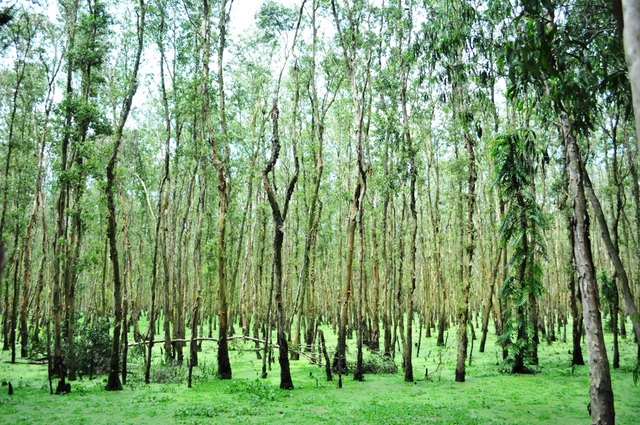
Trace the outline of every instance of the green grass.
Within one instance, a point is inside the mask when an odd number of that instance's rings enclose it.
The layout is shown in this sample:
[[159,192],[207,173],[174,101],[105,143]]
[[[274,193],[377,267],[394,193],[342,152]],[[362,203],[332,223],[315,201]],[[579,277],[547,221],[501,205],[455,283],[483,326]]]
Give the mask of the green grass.
[[[305,358],[291,364],[295,391],[278,390],[279,368],[276,361],[267,379],[260,379],[261,363],[252,352],[239,350],[253,344],[233,341],[231,356],[234,379],[226,382],[215,379],[215,344],[204,342],[199,366],[194,372],[194,388],[188,389],[186,383],[186,368],[175,368],[161,365],[159,351],[153,376],[170,382],[144,385],[141,359],[134,357],[129,365],[131,374],[123,392],[104,392],[105,376],[72,382],[72,392],[67,395],[49,395],[46,366],[28,364],[23,359],[16,365],[9,364],[9,352],[0,352],[0,381],[12,381],[15,394],[8,397],[6,387],[0,388],[0,424],[146,424],[293,423],[305,425],[319,423],[391,424],[513,424],[560,423],[564,425],[588,423],[589,379],[588,366],[570,368],[569,343],[540,344],[541,372],[534,375],[515,376],[501,373],[496,363],[498,347],[488,344],[486,353],[474,352],[473,363],[467,370],[467,383],[454,383],[455,351],[454,345],[444,353],[442,374],[431,374],[432,380],[419,380],[414,383],[403,383],[403,373],[365,376],[365,382],[355,382],[350,375],[343,378],[343,389],[337,388],[337,382],[326,382],[323,368],[310,364]],[[640,417],[640,386],[633,386],[632,371],[635,347],[631,339],[621,341],[622,367],[612,372],[618,424],[637,424]],[[414,360],[415,378],[422,378],[426,367],[431,373],[437,369],[439,349],[433,339],[423,340],[420,357]],[[355,350],[355,342],[350,340],[352,356]],[[335,337],[325,330],[331,337],[329,344],[335,344]]]

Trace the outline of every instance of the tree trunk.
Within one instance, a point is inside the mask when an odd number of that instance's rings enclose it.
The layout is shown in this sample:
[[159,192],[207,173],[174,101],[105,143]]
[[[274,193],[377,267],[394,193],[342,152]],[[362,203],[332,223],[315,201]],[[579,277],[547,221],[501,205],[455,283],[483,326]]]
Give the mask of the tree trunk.
[[115,173],[118,160],[118,153],[123,137],[123,132],[138,85],[137,79],[140,62],[144,44],[144,38],[146,7],[143,0],[139,0],[139,5],[137,25],[137,48],[135,61],[128,82],[127,91],[122,104],[118,125],[116,129],[113,150],[107,169],[107,183],[105,189],[107,198],[108,220],[107,236],[109,240],[110,256],[112,265],[114,288],[114,332],[110,365],[110,369],[105,390],[110,391],[117,391],[122,390],[122,384],[119,377],[120,349],[120,339],[123,321],[122,298],[122,290],[119,259],[117,245],[117,225],[115,199],[116,181]]
[[606,219],[603,212],[600,202],[593,189],[591,181],[584,165],[580,162],[582,173],[583,184],[588,198],[594,210],[599,226],[604,244],[607,252],[612,262],[620,281],[621,289],[625,303],[626,312],[631,318],[635,335],[640,347],[640,319],[631,289],[626,271],[620,257],[618,249],[611,237]]
[[[358,217],[361,209],[366,188],[366,172],[364,165],[363,129],[364,125],[364,100],[369,80],[371,55],[369,55],[365,70],[366,75],[364,84],[362,86],[362,93],[359,93],[356,78],[356,65],[357,47],[355,38],[345,38],[343,32],[334,0],[330,0],[332,11],[349,78],[352,102],[354,110],[354,127],[356,140],[357,158],[356,182],[350,203],[347,227],[346,260],[342,296],[340,307],[337,347],[333,362],[333,370],[342,374],[347,373],[346,356],[346,329],[348,318],[349,305],[352,289],[352,280],[355,233]],[[355,22],[347,5],[346,10],[349,17],[350,31],[356,33]]]
[[474,249],[475,230],[473,221],[475,204],[475,190],[477,175],[475,160],[475,144],[472,136],[465,130],[466,147],[469,164],[469,172],[467,202],[467,222],[465,258],[464,264],[465,268],[463,275],[462,301],[459,314],[458,345],[455,378],[455,382],[465,382],[466,370],[465,366],[467,355],[467,348],[468,342],[467,327],[469,319],[469,300],[471,287],[472,269],[472,264]]
[[[27,226],[24,242],[25,249],[23,262],[24,266],[22,301],[20,316],[21,328],[21,357],[28,357],[28,344],[29,340],[28,323],[27,317],[29,304],[28,299],[32,279],[31,258],[31,254],[33,247],[31,241],[34,229],[38,219],[38,215],[43,204],[42,188],[43,172],[43,160],[47,137],[47,126],[52,108],[53,94],[55,87],[55,79],[57,75],[57,70],[51,76],[48,82],[47,96],[45,101],[44,124],[42,133],[40,136],[40,145],[36,152],[36,159],[37,175],[35,181],[35,188],[33,205],[29,223]],[[41,288],[39,284],[36,289],[35,304],[34,311],[39,311],[39,300],[41,292]],[[41,266],[46,257],[44,254],[41,259]],[[43,239],[46,235],[46,230],[43,228]],[[45,244],[43,240],[43,251]],[[36,333],[38,327],[35,325]]]
[[[198,213],[195,232],[194,261],[194,274],[193,303],[191,317],[191,336],[188,381],[188,387],[192,388],[192,379],[193,367],[198,366],[198,345],[196,339],[198,336],[197,327],[200,315],[201,295],[201,281],[202,255],[201,246],[202,224],[205,211],[206,185],[206,178],[200,181],[200,193],[198,203]],[[206,175],[206,168],[203,167],[202,175]]]
[[574,135],[571,123],[564,112],[561,119],[565,151],[568,162],[570,182],[570,191],[573,202],[575,233],[575,241],[574,254],[578,272],[583,304],[583,317],[589,356],[591,411],[592,424],[615,424],[614,398],[611,383],[611,379],[600,314],[596,279],[589,234],[589,220],[587,208],[587,203],[584,192],[585,181],[581,165],[580,151]]
[[10,322],[9,337],[11,348],[11,363],[15,365],[16,357],[16,345],[17,341],[16,334],[18,313],[19,299],[20,298],[19,291],[18,275],[19,275],[21,251],[18,247],[18,242],[20,230],[19,223],[16,223],[15,235],[14,242],[15,250],[12,262],[14,264],[13,271],[13,280],[12,289],[13,294],[12,299]]
[[359,216],[359,238],[360,242],[359,251],[359,268],[358,291],[358,302],[356,312],[357,333],[356,338],[357,351],[356,358],[356,367],[354,371],[354,380],[359,381],[364,381],[363,352],[363,343],[364,329],[366,325],[364,314],[364,286],[366,281],[364,263],[365,239],[364,235],[365,231],[364,226],[364,210],[360,207]]
[[0,240],[0,281],[2,280],[3,276],[4,268],[6,261],[7,258],[6,251],[3,244],[2,240]]
[[269,180],[269,174],[273,171],[279,156],[280,146],[278,122],[279,113],[276,97],[270,114],[273,123],[271,156],[263,171],[263,183],[272,212],[274,231],[273,245],[274,249],[274,282],[277,324],[277,340],[279,348],[280,380],[280,388],[290,390],[294,388],[291,376],[288,353],[288,345],[284,327],[285,323],[282,296],[282,249],[284,237],[284,225],[287,215],[291,198],[298,178],[299,164],[295,143],[293,149],[295,171],[288,185],[282,211],[279,206],[273,184]]
[[109,240],[110,256],[113,271],[114,295],[114,329],[110,367],[106,388],[107,391],[118,391],[123,389],[119,376],[120,360],[120,342],[122,323],[122,292],[120,276],[120,268],[117,245],[117,233],[116,210],[114,194],[115,188],[115,169],[117,162],[117,154],[122,137],[121,133],[116,135],[113,152],[111,159],[107,168],[107,184],[105,189],[107,197],[108,221],[107,235]]
[[582,352],[581,344],[582,332],[582,316],[580,313],[578,303],[581,300],[580,289],[576,287],[575,279],[577,268],[573,252],[575,252],[575,226],[574,219],[570,217],[568,226],[570,240],[571,256],[571,269],[568,278],[569,298],[571,313],[573,319],[572,328],[572,366],[581,365],[585,364]]
[[485,353],[485,348],[489,321],[491,314],[496,283],[496,278],[498,274],[498,268],[503,254],[503,250],[500,246],[494,267],[491,269],[490,284],[486,302],[483,308],[482,317],[481,339],[479,349],[479,353]]
[[168,102],[164,71],[166,59],[163,41],[165,26],[165,14],[162,12],[159,31],[161,35],[157,45],[160,52],[160,73],[161,93],[165,122],[165,150],[163,174],[160,183],[157,208],[158,216],[155,217],[149,204],[150,213],[154,221],[155,226],[154,237],[154,247],[152,263],[151,302],[149,313],[149,326],[146,337],[150,340],[147,349],[147,356],[145,368],[145,383],[150,384],[150,373],[155,336],[157,283],[158,281],[158,263],[159,247],[165,249],[165,245],[161,243],[161,236],[160,231],[162,223],[165,217],[168,203],[168,190],[165,190],[165,186],[170,179],[171,133],[171,116]]
[[638,146],[640,152],[640,0],[622,0],[622,10],[624,26],[623,33],[623,37],[624,47],[629,76],[628,75],[631,86],[632,100],[635,118],[636,134],[636,139]]
[[[229,306],[227,300],[226,245],[226,218],[229,204],[230,188],[229,182],[227,145],[228,141],[228,135],[226,119],[223,72],[223,58],[226,41],[226,29],[227,19],[226,0],[221,0],[220,5],[218,57],[218,73],[219,113],[221,128],[221,144],[217,141],[211,128],[209,128],[208,135],[212,145],[213,163],[217,170],[219,203],[217,250],[219,321],[219,331],[217,359],[218,363],[218,379],[231,379],[232,373],[228,352],[228,343],[227,339]],[[205,87],[203,109],[204,117],[208,116],[208,88],[207,84],[209,73],[208,63],[209,59],[210,35],[208,20],[209,14],[208,0],[204,0],[203,7],[205,11],[203,19],[203,25],[205,33],[203,49],[203,87]]]
[[[322,208],[322,203],[319,198],[319,192],[323,171],[324,122],[327,111],[332,102],[320,104],[316,84],[316,62],[317,34],[316,11],[318,6],[314,0],[312,7],[312,19],[313,31],[310,84],[312,104],[312,136],[317,142],[315,149],[315,158],[316,162],[315,171],[312,180],[312,195],[309,207],[305,245],[303,255],[303,267],[300,275],[299,310],[293,342],[297,343],[300,339],[300,326],[302,314],[302,307],[305,301],[305,295],[310,289],[313,271],[312,266],[312,259],[315,255],[315,241]],[[312,309],[306,315],[308,321],[307,334],[305,338],[306,349],[310,349],[314,333],[313,324],[315,320]],[[292,360],[294,355],[292,352]]]
[[[380,263],[378,251],[377,231],[376,233],[377,223],[375,219],[373,220],[372,235],[373,277],[374,286],[373,291],[372,326],[371,338],[369,346],[373,352],[378,352],[380,348],[380,330],[379,326],[380,318]],[[375,205],[373,209],[375,210]]]

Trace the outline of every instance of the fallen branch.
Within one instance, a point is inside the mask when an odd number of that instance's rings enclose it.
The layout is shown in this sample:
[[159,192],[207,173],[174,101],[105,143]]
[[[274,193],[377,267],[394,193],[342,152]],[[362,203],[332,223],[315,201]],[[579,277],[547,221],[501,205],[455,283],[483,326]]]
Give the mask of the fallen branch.
[[[136,342],[128,344],[128,347],[132,347],[140,345],[146,345],[152,342],[148,340],[143,340],[145,341]],[[219,340],[216,338],[200,337],[192,339],[195,341],[212,341],[216,342]],[[176,342],[190,342],[193,340],[191,339],[172,339],[169,341],[173,343]],[[153,344],[158,344],[163,343],[165,342],[164,338],[163,340],[155,340],[154,339]]]
[[[266,342],[264,340],[247,336],[235,336],[227,338],[228,341],[233,340],[245,340],[264,344]],[[296,350],[289,348],[288,351],[301,355],[309,360],[313,364],[318,364],[315,359],[314,359],[306,353]],[[216,342],[219,340],[217,338],[205,337],[199,337],[193,339],[193,341],[212,341]],[[132,347],[142,345],[147,345],[152,341],[144,340],[145,341],[136,342],[128,344],[128,347]],[[171,343],[180,342],[191,342],[192,339],[171,339],[170,341]],[[163,340],[154,340],[152,344],[161,344],[165,342],[164,338]],[[271,342],[270,344],[275,348],[279,348],[279,344]]]

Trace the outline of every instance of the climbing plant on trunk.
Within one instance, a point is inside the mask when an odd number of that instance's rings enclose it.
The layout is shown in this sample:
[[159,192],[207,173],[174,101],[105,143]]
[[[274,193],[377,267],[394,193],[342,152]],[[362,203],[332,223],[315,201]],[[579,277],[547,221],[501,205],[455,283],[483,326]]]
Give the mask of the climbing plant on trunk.
[[522,130],[498,136],[491,145],[491,155],[495,165],[495,183],[498,187],[500,196],[507,206],[507,211],[501,225],[501,243],[508,246],[510,254],[508,275],[502,286],[501,297],[507,302],[508,312],[502,338],[507,339],[509,354],[507,361],[512,373],[523,373],[531,371],[528,364],[537,363],[534,355],[537,343],[528,329],[538,325],[528,313],[532,296],[535,300],[540,297],[543,290],[541,260],[545,254],[544,237],[545,219],[544,214],[535,198],[534,183],[540,152],[532,132],[528,130]]

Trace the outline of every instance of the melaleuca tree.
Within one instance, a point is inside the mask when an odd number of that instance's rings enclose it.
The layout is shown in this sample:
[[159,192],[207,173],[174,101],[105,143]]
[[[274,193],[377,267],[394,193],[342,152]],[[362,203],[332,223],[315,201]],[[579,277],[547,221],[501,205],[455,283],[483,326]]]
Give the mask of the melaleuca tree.
[[[313,0],[310,5],[312,34],[311,51],[300,58],[301,68],[302,91],[301,96],[309,99],[311,120],[307,125],[309,129],[309,141],[307,145],[308,153],[301,155],[301,167],[303,171],[308,162],[315,161],[315,169],[302,173],[302,186],[311,185],[311,195],[306,200],[304,207],[307,212],[306,234],[304,247],[302,255],[302,268],[294,305],[294,312],[291,316],[291,321],[298,314],[292,337],[293,348],[300,343],[302,322],[306,318],[305,351],[310,351],[315,340],[317,313],[315,303],[315,287],[316,275],[315,264],[318,228],[322,213],[322,202],[320,198],[320,189],[324,167],[323,157],[325,124],[327,113],[333,102],[341,81],[340,69],[332,68],[328,69],[317,63],[319,54],[318,19],[317,15],[321,3],[317,0]],[[318,81],[323,75],[325,83],[325,93],[319,93]],[[299,359],[299,354],[291,352],[291,360]],[[311,182],[305,183],[305,177],[311,176]]]
[[[365,151],[365,141],[366,137],[365,118],[366,108],[370,105],[368,93],[371,74],[371,63],[373,47],[375,39],[371,30],[367,26],[367,17],[370,12],[369,6],[361,1],[345,1],[340,4],[332,0],[331,8],[344,61],[342,65],[348,77],[352,105],[353,121],[352,131],[354,132],[356,152],[355,183],[347,217],[346,258],[342,294],[339,312],[338,341],[333,361],[333,369],[339,373],[347,373],[346,354],[346,333],[349,306],[353,288],[353,267],[355,247],[355,233],[358,221],[361,216],[366,191],[367,169]],[[356,368],[355,379],[362,379],[361,369]],[[361,273],[360,285],[363,277]]]
[[123,93],[120,99],[121,103],[115,128],[113,148],[106,172],[107,181],[105,187],[105,194],[107,199],[108,217],[107,235],[109,242],[109,252],[113,271],[114,319],[114,332],[108,380],[105,389],[109,391],[122,390],[122,384],[119,377],[121,348],[120,343],[121,331],[123,335],[123,339],[126,343],[126,318],[123,314],[123,291],[120,272],[120,261],[118,253],[116,205],[115,201],[116,195],[116,169],[120,147],[123,139],[124,128],[131,110],[133,99],[138,87],[138,75],[144,43],[144,38],[146,7],[144,0],[140,0],[134,11],[136,18],[136,37],[137,41],[133,55],[131,67],[124,72]]
[[512,373],[524,373],[532,371],[529,365],[538,363],[537,354],[537,343],[535,330],[537,317],[535,313],[535,300],[541,296],[543,289],[541,260],[545,253],[544,240],[545,216],[536,199],[534,182],[538,167],[542,158],[541,151],[536,145],[534,134],[529,130],[519,130],[496,137],[491,147],[491,156],[495,165],[495,175],[494,184],[498,186],[499,196],[508,208],[501,224],[501,243],[509,245],[509,271],[500,294],[506,302],[509,312],[501,338],[508,341],[507,347],[510,352],[506,360]]
[[[98,100],[99,87],[104,81],[101,71],[109,48],[110,18],[105,5],[99,1],[90,1],[84,10],[77,0],[61,3],[67,34],[66,67],[66,83],[64,97],[58,108],[61,125],[59,132],[58,154],[56,164],[58,179],[59,195],[57,201],[57,220],[54,241],[54,281],[53,290],[54,354],[53,369],[59,377],[58,392],[64,392],[67,367],[70,379],[75,379],[73,335],[75,324],[76,290],[81,263],[80,259],[85,227],[83,223],[83,198],[86,190],[87,180],[90,175],[99,176],[100,168],[97,142],[104,136],[111,134],[111,129]],[[63,363],[61,348],[61,319],[64,307],[64,330],[69,346],[68,359]]]
[[[484,17],[471,1],[458,1],[442,5],[435,5],[428,9],[427,16],[435,21],[435,26],[424,30],[424,41],[419,47],[434,69],[434,77],[441,85],[434,90],[452,116],[447,130],[452,141],[451,146],[454,156],[460,167],[465,166],[465,170],[456,167],[459,172],[455,183],[459,192],[464,192],[464,197],[459,197],[456,204],[456,212],[459,222],[459,249],[457,276],[459,298],[456,308],[458,323],[458,343],[455,381],[464,383],[466,374],[466,362],[470,357],[468,351],[469,339],[468,334],[472,325],[470,318],[470,294],[474,278],[474,256],[477,246],[477,231],[474,217],[476,212],[477,203],[478,161],[476,151],[483,135],[483,122],[486,118],[482,113],[493,90],[494,78],[489,62],[491,47]],[[444,298],[440,313],[440,324],[438,334],[438,343],[443,344],[445,309]],[[459,25],[452,26],[447,23],[453,18]],[[443,298],[447,292],[443,288]]]
[[636,134],[636,140],[639,151],[640,149],[640,3],[636,0],[613,0],[614,12],[617,9],[619,23],[623,33],[624,47],[628,69],[628,75],[631,85],[632,101],[635,118]]

